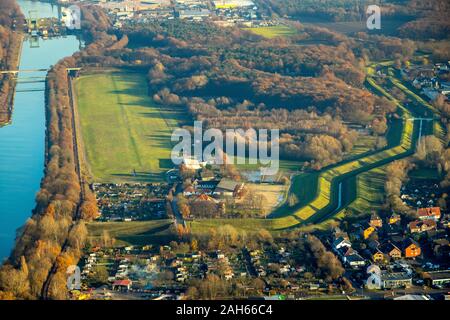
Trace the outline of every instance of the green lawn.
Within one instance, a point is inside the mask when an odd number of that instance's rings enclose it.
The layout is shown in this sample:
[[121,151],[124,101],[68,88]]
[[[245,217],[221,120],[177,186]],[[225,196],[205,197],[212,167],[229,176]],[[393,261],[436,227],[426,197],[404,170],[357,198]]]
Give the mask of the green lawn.
[[350,204],[349,208],[361,214],[366,214],[376,210],[380,209],[384,201],[384,186],[386,178],[386,166],[376,168],[362,174],[357,177],[357,196],[354,202]]
[[317,193],[317,190],[319,178],[319,172],[312,172],[308,173],[302,173],[294,176],[291,182],[291,186],[289,190],[289,194],[295,194],[299,202],[293,207],[289,207],[289,204],[287,203],[277,209],[270,217],[275,218],[282,217],[291,214],[296,209],[298,209],[306,205],[310,202],[313,201]]
[[288,26],[281,25],[277,26],[263,27],[245,28],[245,30],[252,31],[253,33],[264,37],[270,39],[278,37],[283,37],[296,35],[298,31]]
[[[286,160],[280,159],[279,162],[279,172],[284,174],[294,171],[292,172],[296,172],[298,171],[303,167],[304,163],[303,161],[290,160]],[[236,157],[234,163],[235,161],[235,164],[236,168],[242,171],[255,171],[260,169],[266,166],[262,166],[259,162],[258,160],[256,164],[250,164],[249,162],[249,158]]]
[[174,128],[179,126],[179,122],[183,119],[182,113],[177,110],[156,105],[148,95],[147,83],[145,74],[117,71],[106,72],[82,76],[75,82],[76,95],[84,149],[90,171],[96,182],[158,182],[163,180],[165,171],[173,167],[170,158],[172,146],[170,138]]
[[122,245],[140,245],[160,243],[160,244],[169,242],[176,239],[176,235],[171,227],[173,221],[169,220],[157,220],[153,221],[133,222],[94,222],[87,225],[89,235],[89,239],[93,242],[100,241],[106,231],[111,239],[113,238],[116,240],[115,245],[119,246]]
[[373,136],[369,135],[360,135],[354,145],[352,149],[345,157],[346,158],[351,158],[357,156],[359,156],[365,153],[375,150],[376,146],[377,138]]

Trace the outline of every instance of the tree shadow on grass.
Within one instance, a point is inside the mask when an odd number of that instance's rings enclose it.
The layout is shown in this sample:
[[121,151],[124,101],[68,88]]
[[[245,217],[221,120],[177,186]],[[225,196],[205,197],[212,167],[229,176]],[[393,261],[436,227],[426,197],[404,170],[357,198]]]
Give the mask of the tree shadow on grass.
[[118,178],[119,178],[128,182],[137,182],[144,183],[159,182],[164,181],[165,175],[163,172],[159,173],[143,172],[136,172],[136,175],[132,172],[128,173],[120,173],[112,174],[111,176]]
[[156,147],[154,146],[164,149],[168,149],[169,153],[171,150],[173,145],[171,140],[171,136],[166,133],[167,132],[159,131],[160,132],[155,131],[155,133],[150,135],[146,135],[145,138],[152,143],[150,147]]
[[161,227],[152,228],[146,231],[132,235],[125,235],[116,237],[118,240],[126,242],[132,245],[160,244],[166,244],[172,241],[177,240],[177,236],[170,229],[172,224],[168,222],[168,224],[160,226]]

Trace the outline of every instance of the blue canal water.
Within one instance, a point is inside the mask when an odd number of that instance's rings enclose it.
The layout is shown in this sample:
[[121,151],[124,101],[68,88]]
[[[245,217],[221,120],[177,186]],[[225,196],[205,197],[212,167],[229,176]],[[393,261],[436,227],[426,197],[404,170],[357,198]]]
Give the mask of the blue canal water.
[[[14,107],[11,124],[0,128],[0,262],[8,256],[14,244],[16,230],[22,226],[30,216],[35,205],[35,195],[39,190],[44,168],[45,138],[45,82],[41,82],[44,78],[47,72],[20,72],[14,100]],[[79,50],[80,42],[74,35],[46,40],[40,39],[38,43],[25,40],[22,49],[19,70],[34,69],[47,69],[62,58],[70,55]],[[48,3],[26,0],[17,0],[24,14],[28,16],[31,10],[35,16],[42,17],[58,16],[58,8]]]

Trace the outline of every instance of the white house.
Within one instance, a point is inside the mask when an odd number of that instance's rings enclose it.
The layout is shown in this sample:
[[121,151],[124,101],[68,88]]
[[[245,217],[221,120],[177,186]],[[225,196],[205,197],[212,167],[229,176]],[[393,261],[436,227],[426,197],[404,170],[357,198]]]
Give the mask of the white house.
[[352,245],[350,241],[342,237],[338,237],[333,243],[332,246],[334,251],[336,252],[341,248],[346,247],[350,248]]

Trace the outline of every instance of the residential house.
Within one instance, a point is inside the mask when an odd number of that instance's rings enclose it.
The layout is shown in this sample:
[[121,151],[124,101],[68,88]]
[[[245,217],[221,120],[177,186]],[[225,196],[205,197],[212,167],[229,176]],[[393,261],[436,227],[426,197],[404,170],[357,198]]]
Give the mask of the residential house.
[[356,251],[352,251],[354,252],[344,257],[344,263],[348,265],[350,267],[354,269],[357,269],[365,266],[366,262],[364,258],[362,258]]
[[384,263],[386,259],[384,254],[380,249],[376,248],[370,250],[371,254],[371,260],[375,263]]
[[343,231],[338,227],[335,227],[333,230],[333,235],[334,239],[338,239],[340,237],[345,238],[343,239],[349,240],[349,237],[347,233]]
[[382,220],[378,215],[379,214],[373,213],[371,216],[369,223],[369,225],[375,228],[381,228],[382,226],[383,225]]
[[403,253],[406,258],[413,258],[417,257],[421,255],[421,248],[419,244],[417,242],[410,238],[409,238],[405,240],[403,244]]
[[337,252],[340,248],[345,247],[350,248],[351,246],[351,242],[343,237],[340,237],[333,241],[332,247],[335,252]]
[[132,281],[128,279],[123,279],[125,280],[117,280],[113,282],[112,288],[113,290],[122,291],[128,291],[130,290],[132,285]]
[[353,248],[346,246],[341,246],[340,248],[336,250],[336,252],[340,258],[341,258],[344,263],[345,261],[345,257],[349,256],[356,252]]
[[446,270],[440,270],[442,271],[427,272],[428,277],[425,280],[428,285],[434,287],[442,287],[446,286],[450,284],[450,271]]
[[412,285],[412,275],[406,272],[392,272],[382,271],[381,276],[381,288],[384,289],[406,288],[413,286]]
[[362,238],[366,240],[367,239],[375,232],[376,228],[372,226],[368,223],[366,223],[361,226],[360,234],[361,233]]
[[398,224],[401,222],[401,216],[399,214],[393,213],[392,214],[392,215],[387,218],[387,222],[389,225]]
[[390,242],[383,244],[380,249],[382,252],[388,256],[393,259],[399,259],[402,257],[402,253],[400,249],[392,243]]
[[187,186],[183,191],[183,195],[186,196],[191,196],[196,194],[195,188],[191,185],[189,186]]
[[450,214],[446,214],[446,216],[445,214],[440,222],[440,224],[444,229],[446,228],[450,228]]
[[409,223],[408,226],[410,233],[420,233],[432,230],[436,230],[437,226],[437,225],[436,221],[432,220],[417,220]]
[[241,196],[244,188],[244,184],[228,179],[222,179],[215,189],[214,194],[224,197],[234,197],[236,198]]
[[198,196],[192,201],[195,202],[205,202],[203,201],[210,202],[216,204],[218,204],[219,201],[218,200],[211,197],[205,194],[202,194]]
[[440,93],[436,90],[431,88],[423,88],[421,92],[423,94],[428,97],[431,101],[433,101],[437,99]]
[[213,180],[206,180],[201,181],[197,180],[195,181],[194,181],[193,185],[196,194],[202,194],[211,195],[215,192],[214,191],[219,183],[219,181]]
[[417,210],[417,214],[418,214],[420,220],[427,220],[431,219],[435,221],[437,221],[440,219],[441,215],[441,211],[439,207],[434,207],[430,208],[420,208]]
[[224,253],[223,253],[219,250],[217,250],[215,254],[216,254],[216,259],[220,260],[221,259],[225,259],[225,257],[226,257]]

